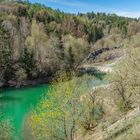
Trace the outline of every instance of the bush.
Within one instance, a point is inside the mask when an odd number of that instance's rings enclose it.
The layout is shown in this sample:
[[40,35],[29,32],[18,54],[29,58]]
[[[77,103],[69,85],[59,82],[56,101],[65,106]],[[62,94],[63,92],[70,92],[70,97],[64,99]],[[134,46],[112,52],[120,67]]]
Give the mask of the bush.
[[140,74],[139,69],[140,71],[139,59],[140,61],[139,52],[139,48],[134,48],[136,49],[131,49],[127,51],[125,58],[121,62],[115,69],[115,70],[111,75],[109,79],[112,84],[112,93],[114,93],[115,100],[117,104],[120,109],[125,111],[126,110],[131,109],[129,108],[139,106],[140,98],[140,93],[139,95],[140,87]]
[[27,17],[28,13],[27,12],[27,8],[26,7],[21,5],[21,6],[18,7],[18,16],[23,16]]
[[10,121],[2,122],[0,119],[0,140],[13,140],[14,134],[14,129],[11,124]]
[[[83,94],[89,93],[89,82],[90,77],[83,77],[80,79],[78,79],[71,74],[72,78],[68,77],[67,78],[67,74],[61,74],[63,75],[57,77],[57,80],[59,83],[54,82],[46,98],[42,100],[37,110],[30,113],[30,114],[26,120],[25,119],[25,124],[24,128],[25,132],[25,136],[24,136],[27,140],[30,137],[35,140],[44,139],[54,139],[52,140],[62,139],[69,140],[69,139],[73,140],[76,133],[79,128],[83,128],[87,130],[90,130],[96,126],[96,120],[100,119],[101,114],[99,110],[101,109],[99,105],[98,104],[96,110],[94,107],[94,100],[88,96],[83,96]],[[83,81],[82,83],[79,81]]]

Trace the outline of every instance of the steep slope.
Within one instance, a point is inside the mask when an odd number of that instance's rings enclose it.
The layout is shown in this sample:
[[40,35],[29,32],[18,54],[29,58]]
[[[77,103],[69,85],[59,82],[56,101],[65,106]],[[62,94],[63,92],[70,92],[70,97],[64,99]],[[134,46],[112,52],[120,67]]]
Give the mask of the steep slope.
[[[81,14],[76,15],[72,14],[67,14],[58,10],[53,10],[50,8],[40,5],[41,4],[20,3],[14,2],[16,3],[0,3],[0,57],[1,55],[0,64],[0,68],[1,72],[0,79],[0,86],[18,86],[25,85],[32,82],[27,82],[28,80],[45,79],[49,80],[56,72],[64,70],[76,69],[79,64],[87,57],[91,49],[92,53],[88,57],[98,57],[93,54],[97,54],[107,48],[107,49],[110,53],[109,58],[98,58],[99,62],[105,59],[110,59],[110,57],[116,57],[113,55],[118,55],[120,52],[113,54],[114,49],[118,50],[116,45],[112,45],[108,42],[109,46],[114,46],[108,50],[109,47],[101,43],[101,47],[95,44],[99,42],[105,42],[103,41],[98,41],[99,39],[104,38],[109,38],[110,34],[114,35],[118,34],[119,38],[123,37],[124,38],[131,34],[131,28],[130,23],[135,22],[135,19],[120,17],[116,15],[112,15],[101,13],[93,14],[95,13]],[[138,32],[136,29],[134,34]],[[114,38],[112,39],[115,42]],[[117,17],[117,21],[115,20]]]

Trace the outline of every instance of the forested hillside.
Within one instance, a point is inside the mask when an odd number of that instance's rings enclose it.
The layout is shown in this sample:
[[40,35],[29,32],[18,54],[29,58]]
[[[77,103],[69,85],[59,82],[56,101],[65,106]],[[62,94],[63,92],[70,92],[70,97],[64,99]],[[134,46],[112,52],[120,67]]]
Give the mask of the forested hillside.
[[[140,126],[140,57],[140,20],[135,18],[122,17],[115,14],[99,13],[79,13],[75,14],[65,13],[59,10],[55,10],[43,5],[20,0],[0,0],[0,140],[11,140],[15,139],[20,140],[106,140],[139,140],[140,136],[139,132]],[[38,84],[38,86],[33,86],[26,88],[2,88],[5,87],[20,87]],[[14,120],[9,121],[9,117]]]
[[[102,44],[104,44],[106,48],[110,47],[116,47],[118,42],[118,45],[122,45],[114,36],[118,35],[118,39],[127,38],[140,32],[139,28],[140,26],[139,20],[130,18],[120,17],[114,14],[97,13],[77,14],[78,15],[65,13],[58,10],[54,10],[45,6],[38,4],[31,4],[27,2],[17,3],[9,3],[1,2],[0,5],[0,72],[1,70],[0,79],[0,86],[20,86],[27,83],[24,82],[28,80],[43,79],[50,79],[46,77],[51,77],[58,71],[65,70],[76,69],[79,64],[87,57],[89,53],[95,49],[101,49]],[[109,38],[111,36],[113,37],[107,42],[105,38]],[[99,41],[98,45],[95,44]]]

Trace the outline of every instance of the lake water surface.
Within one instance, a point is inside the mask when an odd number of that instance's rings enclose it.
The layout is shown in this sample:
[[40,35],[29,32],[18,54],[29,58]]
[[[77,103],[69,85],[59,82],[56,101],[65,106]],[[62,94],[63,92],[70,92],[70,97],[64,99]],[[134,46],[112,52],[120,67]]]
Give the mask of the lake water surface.
[[47,85],[41,85],[34,87],[29,87],[17,89],[7,88],[9,89],[4,89],[0,90],[0,114],[3,121],[9,119],[14,127],[17,135],[21,134],[22,126],[24,118],[33,108],[35,108],[45,93],[46,94],[47,94],[49,86],[49,85],[45,84]]

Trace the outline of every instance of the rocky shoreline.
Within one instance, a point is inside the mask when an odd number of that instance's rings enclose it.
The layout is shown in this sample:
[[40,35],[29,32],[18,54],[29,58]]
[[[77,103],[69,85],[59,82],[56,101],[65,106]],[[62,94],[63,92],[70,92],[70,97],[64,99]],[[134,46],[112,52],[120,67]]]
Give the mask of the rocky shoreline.
[[53,77],[44,77],[46,78],[42,78],[30,80],[25,80],[20,83],[15,82],[17,81],[12,80],[8,81],[8,83],[0,87],[0,88],[11,87],[18,88],[22,87],[35,86],[41,84],[47,84],[51,82],[52,78]]

